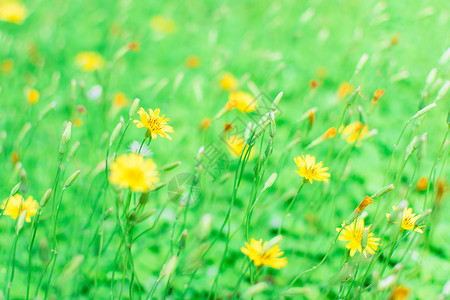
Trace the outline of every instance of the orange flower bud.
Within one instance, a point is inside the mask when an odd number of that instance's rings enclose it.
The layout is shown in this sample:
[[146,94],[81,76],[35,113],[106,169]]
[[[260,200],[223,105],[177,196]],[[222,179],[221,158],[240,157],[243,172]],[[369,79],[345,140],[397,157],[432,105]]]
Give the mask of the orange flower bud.
[[308,114],[309,124],[312,125],[314,124],[315,118],[315,114],[313,110],[309,110]]
[[15,151],[14,150],[11,154],[11,160],[14,165],[18,163],[19,161],[19,157],[17,152]]
[[212,120],[209,118],[205,118],[203,119],[202,119],[200,124],[200,128],[203,130],[208,129],[211,124]]
[[337,134],[337,129],[334,127],[332,127],[328,129],[322,136],[324,140],[329,139],[333,137]]
[[372,105],[376,105],[378,101],[384,94],[385,93],[385,89],[377,89],[374,93],[372,100]]
[[201,62],[199,57],[194,55],[187,57],[185,63],[188,68],[198,68],[200,66]]
[[226,122],[222,125],[224,125],[223,135],[224,133],[224,135],[229,131],[234,129],[234,125],[231,123],[226,123]]
[[422,176],[424,177],[421,177],[418,181],[416,185],[416,190],[420,192],[421,192],[426,190],[428,185],[428,181],[426,177],[427,176]]
[[313,79],[314,80],[310,80],[309,83],[311,90],[314,90],[318,88],[321,84],[321,82],[317,80]]
[[140,45],[139,41],[134,41],[130,42],[127,46],[127,49],[130,51],[139,52],[140,50]]
[[365,196],[361,203],[359,205],[356,209],[356,211],[358,214],[362,212],[365,208],[373,202],[373,198],[369,197],[370,196]]

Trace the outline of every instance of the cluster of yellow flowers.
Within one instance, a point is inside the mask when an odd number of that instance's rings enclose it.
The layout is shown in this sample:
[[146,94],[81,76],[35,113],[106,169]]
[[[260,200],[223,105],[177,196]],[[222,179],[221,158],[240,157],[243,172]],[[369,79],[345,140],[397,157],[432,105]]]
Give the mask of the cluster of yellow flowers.
[[9,215],[12,219],[16,219],[26,210],[25,222],[30,222],[32,217],[35,215],[39,207],[38,201],[34,200],[32,196],[29,196],[25,201],[23,196],[19,194],[15,194],[15,195],[11,197],[4,200],[1,208],[3,211],[3,215]]

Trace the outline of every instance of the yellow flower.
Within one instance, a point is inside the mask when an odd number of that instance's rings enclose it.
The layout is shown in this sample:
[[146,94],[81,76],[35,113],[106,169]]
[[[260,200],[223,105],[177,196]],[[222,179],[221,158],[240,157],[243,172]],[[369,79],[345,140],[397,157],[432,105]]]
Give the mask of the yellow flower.
[[[245,146],[245,151],[248,147],[248,145],[245,145],[245,141],[241,136],[237,135],[232,135],[228,137],[227,136],[226,141],[225,141],[228,147],[230,153],[233,157],[238,158],[239,158],[244,151],[244,144]],[[254,150],[252,149],[249,156],[249,159],[252,159],[254,156]]]
[[34,89],[30,89],[27,94],[27,97],[30,104],[33,105],[37,103],[39,99],[39,95],[40,95],[38,91]]
[[418,191],[421,192],[426,190],[428,186],[428,181],[426,176],[421,177],[417,182],[416,187],[417,192]]
[[230,73],[225,73],[221,78],[219,82],[219,84],[223,90],[230,91],[231,91],[235,90],[238,84],[238,80]]
[[187,57],[185,63],[188,68],[197,68],[201,65],[201,61],[199,57],[194,55]]
[[262,239],[256,240],[252,238],[249,245],[247,242],[245,243],[246,247],[241,247],[241,252],[248,256],[252,260],[256,267],[265,266],[277,269],[281,269],[287,265],[287,260],[285,257],[281,257],[285,252],[281,251],[278,245],[276,245],[269,249],[264,249],[268,244],[267,240],[263,245]]
[[126,95],[120,92],[118,92],[114,94],[113,105],[118,108],[121,108],[126,106],[129,104],[129,100],[126,97]]
[[[417,215],[412,213],[412,208],[407,208],[405,207],[403,211],[402,218],[401,228],[405,229],[406,230],[413,230],[420,233],[424,233],[423,232],[421,228],[425,226],[416,226],[416,221],[420,218],[421,214]],[[391,217],[391,214],[386,214],[386,216],[388,220],[389,221]],[[397,211],[397,207],[393,206],[392,209],[393,207],[394,212]]]
[[87,51],[89,52],[82,52],[78,54],[75,58],[75,62],[77,66],[81,68],[81,70],[89,72],[91,72],[102,69],[104,65],[104,61],[102,57],[99,53],[95,52],[91,52]]
[[153,16],[150,20],[150,26],[153,31],[164,34],[170,34],[174,32],[176,28],[176,24],[175,23],[171,18],[163,16],[157,15],[158,16]]
[[324,163],[320,162],[316,164],[316,160],[314,156],[307,155],[305,156],[300,156],[293,158],[299,170],[295,172],[301,177],[302,177],[312,183],[314,179],[316,181],[328,181],[328,177],[330,177],[330,174],[325,172],[328,170],[328,167],[322,168],[323,164]]
[[339,87],[337,93],[338,98],[341,99],[342,99],[349,95],[353,92],[354,88],[350,83],[346,82],[343,82]]
[[341,127],[340,131],[342,132],[342,137],[345,138],[348,143],[352,144],[356,142],[356,146],[360,146],[361,144],[361,139],[368,133],[369,129],[368,125],[364,125],[360,122],[358,121],[350,124],[346,126],[342,129]]
[[410,292],[409,288],[400,285],[396,285],[392,291],[389,297],[389,300],[406,300],[408,297],[410,293]]
[[17,24],[22,24],[25,18],[27,13],[26,8],[22,3],[14,1],[13,1],[4,0],[0,1],[0,20]]
[[15,219],[22,214],[23,211],[27,211],[25,220],[30,223],[31,217],[35,215],[38,209],[39,205],[37,201],[30,196],[29,196],[25,202],[24,199],[21,195],[17,194],[9,199],[5,199],[1,208],[4,210],[3,214],[11,216],[11,218]]
[[124,188],[129,188],[134,192],[146,192],[154,187],[155,184],[159,182],[159,174],[156,169],[157,167],[152,159],[146,159],[142,156],[134,153],[129,154],[124,154],[118,157],[116,161],[111,164],[111,172],[109,180],[112,184],[118,185]]
[[336,137],[337,131],[335,127],[330,127],[322,136],[323,139],[326,140],[334,137],[335,135]]
[[156,110],[149,109],[149,113],[148,115],[142,107],[138,111],[139,116],[140,114],[141,121],[137,120],[133,120],[137,128],[141,128],[143,127],[147,128],[147,136],[151,136],[152,139],[156,139],[157,134],[170,140],[173,139],[166,133],[174,133],[173,128],[167,124],[167,121],[170,121],[170,119],[164,119],[165,115],[159,116],[160,110],[159,108],[155,109]]
[[[377,250],[380,245],[378,242],[381,238],[375,238],[373,233],[370,230],[371,225],[367,227],[364,227],[364,219],[357,219],[343,229],[339,237],[339,241],[348,241],[345,247],[350,250],[350,255],[353,257],[357,250],[367,258],[367,253],[373,255]],[[363,241],[364,231],[365,229],[367,233],[366,240],[367,241]],[[364,242],[366,244],[364,249],[362,243]],[[340,228],[335,229],[340,232],[341,228]],[[345,222],[341,225],[344,226]]]
[[258,106],[256,100],[251,94],[240,91],[236,91],[238,92],[231,92],[229,98],[229,99],[226,105],[226,110],[231,110],[235,108],[244,113],[248,113],[256,110]]
[[205,130],[210,127],[210,126],[212,122],[211,118],[206,117],[201,120],[200,126],[201,130]]

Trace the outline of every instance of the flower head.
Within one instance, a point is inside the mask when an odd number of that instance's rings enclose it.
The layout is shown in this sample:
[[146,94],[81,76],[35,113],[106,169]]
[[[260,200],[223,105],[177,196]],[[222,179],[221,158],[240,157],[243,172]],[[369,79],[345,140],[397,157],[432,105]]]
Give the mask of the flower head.
[[1,70],[3,74],[7,75],[8,74],[13,70],[14,66],[14,61],[11,59],[7,59],[3,60],[0,66],[0,70]]
[[256,100],[251,94],[241,91],[237,91],[235,92],[231,92],[229,96],[229,99],[225,107],[228,111],[233,109],[236,108],[240,111],[244,113],[247,113],[252,112],[256,110],[258,106]]
[[428,186],[428,181],[426,176],[423,176],[417,181],[416,188],[417,191],[422,192],[426,190]]
[[262,244],[262,239],[256,240],[252,238],[249,245],[247,242],[245,243],[246,247],[241,247],[241,252],[248,256],[252,260],[256,267],[265,266],[277,269],[281,269],[287,265],[287,260],[285,257],[281,257],[285,252],[281,251],[278,245],[276,245],[269,249],[265,249],[268,243],[267,241]]
[[[246,145],[244,140],[241,136],[237,135],[232,135],[228,137],[227,136],[226,141],[225,141],[231,155],[236,158],[239,158],[244,151],[248,148],[248,144]],[[254,156],[254,150],[252,149],[249,156],[249,159],[252,159]],[[245,150],[244,148],[245,145]]]
[[128,105],[130,101],[127,99],[126,95],[120,92],[118,92],[114,94],[113,105],[118,108],[120,108],[124,107]]
[[238,84],[238,80],[230,73],[225,73],[221,78],[219,82],[219,84],[223,90],[227,91],[231,91],[235,90]]
[[36,104],[38,102],[39,98],[40,95],[38,91],[34,89],[31,89],[27,91],[27,96],[28,102],[32,105]]
[[26,7],[21,3],[17,1],[0,1],[0,20],[12,23],[18,24],[22,24],[27,14]]
[[87,51],[88,52],[82,52],[78,54],[75,58],[75,62],[78,67],[83,71],[89,72],[93,72],[102,69],[104,64],[104,61],[102,57],[99,53]]
[[[417,215],[412,213],[412,208],[409,208],[405,207],[402,214],[401,228],[405,230],[413,230],[420,233],[424,233],[423,232],[421,228],[425,226],[416,226],[416,221],[420,218],[421,214]],[[391,214],[386,214],[388,221],[391,220]],[[394,212],[398,210],[398,208],[394,206],[393,207]]]
[[212,122],[211,118],[206,117],[201,120],[200,125],[201,130],[205,130],[210,127],[210,126]]
[[145,127],[147,130],[147,136],[151,136],[152,139],[156,139],[157,135],[164,137],[170,140],[173,139],[166,133],[174,133],[173,128],[166,123],[171,120],[167,118],[165,120],[165,114],[159,117],[160,109],[158,108],[154,110],[149,109],[149,113],[146,113],[144,109],[141,107],[138,112],[140,117],[141,121],[137,120],[133,120],[137,128]]
[[372,101],[372,105],[376,105],[381,97],[384,95],[385,91],[385,89],[377,89],[374,93],[373,97],[371,103]]
[[346,82],[343,82],[339,87],[337,93],[338,98],[341,99],[342,99],[349,95],[353,92],[354,88],[350,83]]
[[157,166],[152,159],[146,159],[142,156],[134,153],[124,154],[118,157],[116,161],[111,164],[111,172],[109,180],[112,184],[118,185],[124,188],[129,188],[134,192],[146,192],[152,188],[155,184],[159,182],[159,174],[156,170]]
[[186,66],[191,69],[200,67],[201,63],[201,61],[199,57],[194,55],[190,55],[192,56],[187,57],[185,61]]
[[29,196],[25,202],[24,199],[21,195],[17,194],[8,199],[5,199],[1,208],[4,210],[3,214],[11,216],[11,218],[15,219],[21,215],[26,210],[26,219],[25,217],[26,222],[31,222],[31,217],[35,215],[38,209],[39,205],[37,201],[30,196]]
[[322,136],[324,140],[326,140],[334,137],[335,135],[336,137],[337,131],[335,127],[330,127]]
[[152,30],[160,34],[168,35],[174,32],[176,28],[176,24],[173,19],[170,18],[165,16],[158,15],[154,16],[150,19],[150,26]]
[[327,167],[323,168],[323,164],[324,163],[320,162],[316,164],[316,160],[314,156],[307,155],[305,156],[300,156],[293,158],[299,170],[295,171],[299,176],[304,178],[304,180],[308,180],[311,184],[313,180],[318,181],[328,181],[328,177],[330,177],[330,174],[325,172],[329,169]]
[[[345,247],[350,250],[350,256],[354,256],[357,250],[367,258],[367,253],[373,255],[380,245],[378,242],[381,238],[375,238],[373,233],[370,230],[371,225],[367,227],[364,227],[364,219],[357,219],[349,225],[345,226],[342,230],[340,235],[338,239],[341,241],[346,241],[348,242]],[[339,232],[342,229],[340,228],[335,229]],[[345,222],[341,225],[344,226]]]
[[364,124],[358,121],[350,124],[346,126],[342,129],[342,127],[340,131],[342,131],[342,137],[345,138],[348,143],[352,144],[356,142],[356,146],[360,146],[361,144],[361,139],[368,133],[369,129],[368,125],[362,125]]

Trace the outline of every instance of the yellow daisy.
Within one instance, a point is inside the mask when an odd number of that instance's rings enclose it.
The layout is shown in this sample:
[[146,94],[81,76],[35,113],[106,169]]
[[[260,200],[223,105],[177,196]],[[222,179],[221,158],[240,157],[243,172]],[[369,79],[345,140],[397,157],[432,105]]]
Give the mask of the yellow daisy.
[[[239,158],[244,151],[244,145],[246,150],[248,147],[248,145],[245,145],[245,141],[241,136],[237,135],[232,135],[228,137],[227,136],[226,141],[225,141],[228,147],[230,153],[233,157],[238,158]],[[251,149],[249,159],[252,159],[254,156],[254,149]]]
[[227,111],[229,111],[235,108],[244,113],[247,113],[252,112],[256,110],[258,106],[256,100],[251,94],[241,91],[237,91],[235,92],[231,92],[229,98],[229,99],[225,107]]
[[22,3],[14,1],[0,1],[0,20],[12,23],[18,24],[22,24],[25,18],[26,18],[27,12],[26,8]]
[[248,256],[252,260],[256,267],[265,266],[277,269],[281,269],[287,265],[287,260],[285,257],[281,257],[285,252],[281,251],[278,245],[276,245],[269,249],[264,249],[268,243],[267,241],[262,244],[262,239],[258,240],[252,238],[249,245],[247,242],[245,243],[246,247],[241,247],[241,252]]
[[30,196],[29,196],[25,202],[24,199],[21,195],[17,194],[9,199],[5,199],[1,208],[4,210],[3,214],[11,216],[11,218],[15,219],[22,214],[23,211],[27,211],[25,220],[30,223],[31,217],[35,215],[38,209],[39,205],[37,201]]
[[116,161],[111,164],[111,172],[109,180],[112,184],[121,186],[123,188],[129,188],[134,192],[146,192],[154,187],[155,184],[159,182],[159,174],[156,169],[157,167],[152,159],[144,159],[143,156],[133,153],[129,154],[124,154],[118,157]]
[[236,89],[238,84],[238,80],[230,73],[225,73],[221,78],[219,82],[219,84],[223,90],[228,91],[232,91]]
[[89,52],[82,52],[78,54],[75,58],[75,62],[78,67],[82,70],[88,72],[94,72],[94,71],[102,69],[104,65],[104,61],[102,57],[99,53],[95,52],[91,52],[87,51]]
[[138,111],[141,121],[137,120],[133,120],[137,128],[141,128],[143,127],[147,128],[147,136],[151,135],[152,139],[156,139],[157,135],[164,137],[170,140],[173,139],[166,133],[174,133],[173,128],[166,123],[171,120],[167,118],[164,120],[165,114],[159,117],[160,109],[158,108],[154,110],[150,109],[148,115],[142,107]]
[[307,180],[312,184],[313,180],[317,181],[328,181],[328,177],[330,177],[330,174],[325,172],[328,170],[328,167],[322,168],[323,164],[324,163],[320,162],[316,164],[316,160],[314,156],[307,155],[305,156],[299,156],[294,158],[295,162],[299,169],[298,171],[294,171],[306,180]]
[[[357,219],[343,229],[339,237],[339,241],[348,241],[345,247],[350,250],[350,256],[354,256],[357,250],[367,258],[367,253],[373,255],[381,244],[377,242],[381,239],[379,238],[375,238],[373,233],[370,230],[371,225],[367,227],[364,227],[364,219]],[[363,249],[363,237],[365,228],[367,233],[367,239],[365,247]],[[338,228],[336,230],[340,232],[341,228]],[[344,222],[342,226],[344,226]]]
[[[402,216],[402,220],[401,227],[405,230],[413,230],[420,233],[423,233],[422,227],[425,227],[423,226],[416,226],[416,221],[420,218],[421,214],[417,215],[412,213],[412,208],[404,208]],[[387,219],[390,220],[391,214],[386,214]],[[393,206],[393,210],[396,211],[397,207]]]
[[363,137],[368,133],[369,129],[368,125],[364,125],[360,122],[358,121],[350,124],[346,126],[342,129],[341,127],[340,131],[342,132],[342,137],[345,138],[348,143],[352,144],[356,142],[356,146],[360,146],[360,142]]

